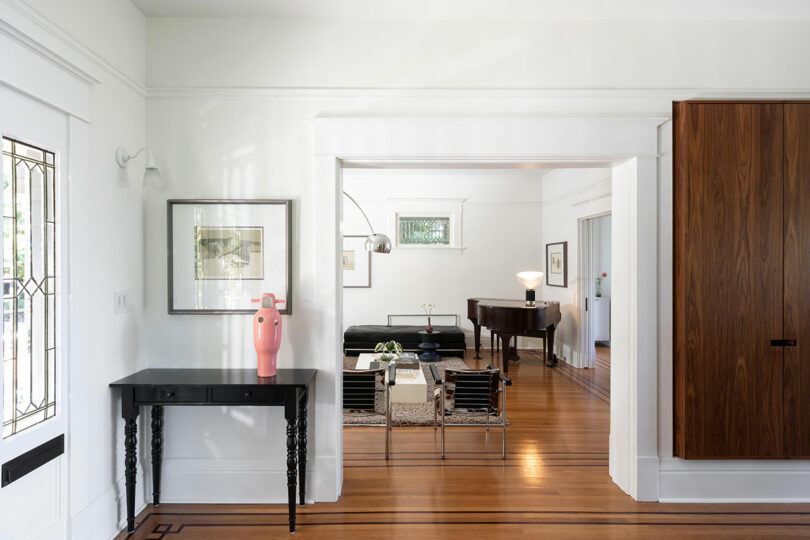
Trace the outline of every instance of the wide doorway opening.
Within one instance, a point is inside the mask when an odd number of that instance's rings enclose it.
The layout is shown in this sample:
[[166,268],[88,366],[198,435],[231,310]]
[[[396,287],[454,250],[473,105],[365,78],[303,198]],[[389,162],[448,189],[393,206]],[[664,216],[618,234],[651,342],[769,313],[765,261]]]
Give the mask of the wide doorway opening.
[[[344,489],[341,500],[349,505],[365,495],[364,467],[386,467],[392,475],[387,489],[402,496],[420,497],[421,486],[432,484],[433,506],[444,507],[467,475],[484,474],[469,489],[480,496],[506,489],[505,478],[491,472],[515,469],[518,474],[508,482],[517,490],[564,484],[563,471],[586,483],[601,483],[614,497],[626,497],[611,481],[608,473],[610,429],[609,373],[602,390],[590,379],[595,370],[595,342],[587,349],[581,349],[582,333],[588,330],[588,311],[581,303],[581,289],[595,277],[579,269],[592,260],[579,254],[597,248],[580,237],[583,216],[609,215],[611,211],[613,166],[601,161],[568,163],[516,162],[481,167],[479,163],[425,164],[342,164],[341,265],[343,391],[354,392],[356,371],[390,366],[377,360],[387,351],[374,352],[382,344],[394,341],[403,348],[392,356],[424,355],[422,332],[430,325],[439,348],[437,362],[423,361],[396,370],[389,413],[348,410],[358,398],[343,394],[347,409],[343,411]],[[494,416],[460,420],[471,425],[447,427],[442,460],[441,423],[435,400],[440,388],[432,374],[431,363],[443,379],[447,369],[479,371],[493,365],[512,380],[505,389],[506,455],[502,428],[496,426],[504,407],[501,400]],[[515,274],[540,270],[544,275],[535,290],[536,304],[553,303],[559,313],[553,342],[527,328],[508,340],[499,339],[499,328],[482,326],[477,337],[469,307],[470,298],[494,298],[523,302],[526,291]],[[391,253],[368,252],[365,248],[369,234],[384,234],[391,242]],[[447,466],[443,482],[434,482],[435,468]],[[607,226],[608,258],[592,265],[609,264],[610,230]],[[610,343],[609,331],[599,342]],[[493,423],[488,429],[475,424]]]

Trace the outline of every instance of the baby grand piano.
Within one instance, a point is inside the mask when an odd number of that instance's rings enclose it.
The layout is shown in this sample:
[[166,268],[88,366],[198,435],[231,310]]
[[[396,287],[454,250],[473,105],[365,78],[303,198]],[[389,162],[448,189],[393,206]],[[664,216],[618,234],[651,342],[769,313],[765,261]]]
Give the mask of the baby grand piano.
[[553,366],[556,362],[556,358],[553,353],[555,327],[561,320],[560,303],[555,301],[549,302],[539,301],[533,306],[527,306],[524,300],[516,300],[485,298],[468,298],[468,317],[474,326],[476,358],[480,351],[480,332],[482,326],[490,329],[500,340],[503,353],[503,372],[508,372],[509,360],[515,357],[511,352],[509,345],[512,338],[516,336],[540,337],[544,331],[547,335],[549,351],[546,355],[546,366]]

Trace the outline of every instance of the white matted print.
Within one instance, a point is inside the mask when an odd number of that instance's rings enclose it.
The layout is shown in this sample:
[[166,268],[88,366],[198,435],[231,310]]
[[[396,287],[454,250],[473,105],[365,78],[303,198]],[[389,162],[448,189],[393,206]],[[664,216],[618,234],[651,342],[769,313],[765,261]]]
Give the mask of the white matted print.
[[371,288],[371,252],[366,250],[365,245],[367,236],[362,236],[348,235],[343,237],[343,254],[342,258],[343,270],[343,284],[344,288]]
[[281,313],[291,313],[291,200],[169,200],[168,205],[168,236],[169,314],[254,313],[256,308],[250,301],[265,292],[276,294],[277,298],[286,300]]
[[195,279],[200,280],[223,279],[263,279],[264,275],[263,268],[263,227],[195,227]]
[[567,260],[567,242],[562,242],[546,244],[546,283],[549,286],[562,287],[567,287],[567,275],[568,271]]

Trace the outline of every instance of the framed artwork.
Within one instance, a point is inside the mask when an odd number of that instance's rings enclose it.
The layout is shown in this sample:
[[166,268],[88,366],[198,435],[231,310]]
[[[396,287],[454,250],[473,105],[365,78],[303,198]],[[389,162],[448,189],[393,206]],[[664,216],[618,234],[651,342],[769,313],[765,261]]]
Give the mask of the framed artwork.
[[551,286],[567,288],[568,285],[567,280],[568,269],[567,258],[567,242],[562,242],[546,244],[546,285]]
[[257,308],[250,301],[265,292],[275,293],[277,298],[287,300],[280,312],[288,315],[292,310],[292,200],[228,200],[167,200],[168,257],[168,310],[170,314],[253,314]]
[[343,288],[371,288],[371,253],[365,249],[366,235],[347,235],[343,237],[343,253],[342,257],[343,271]]

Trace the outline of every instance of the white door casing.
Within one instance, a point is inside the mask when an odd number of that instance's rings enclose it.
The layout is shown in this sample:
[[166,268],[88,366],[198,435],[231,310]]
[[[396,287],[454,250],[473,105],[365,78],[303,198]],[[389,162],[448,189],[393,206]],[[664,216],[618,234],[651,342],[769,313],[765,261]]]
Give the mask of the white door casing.
[[[340,261],[342,168],[357,165],[383,164],[387,166],[429,164],[547,162],[614,162],[613,197],[613,296],[623,295],[621,310],[614,308],[614,353],[612,357],[612,384],[621,387],[624,399],[611,399],[610,473],[615,483],[636,500],[658,500],[658,488],[656,328],[657,166],[658,127],[666,118],[314,118],[314,167],[319,194],[317,212],[323,225],[318,230],[315,245],[320,267],[331,271],[316,284],[324,303],[322,332],[335,345],[332,352],[336,374],[341,373],[342,277]],[[329,415],[336,425],[340,425],[341,380],[339,375],[332,381],[336,405]],[[342,481],[342,436],[337,429],[335,479],[339,491]],[[624,285],[617,288],[617,271],[621,271]],[[618,265],[620,247],[626,258]]]

